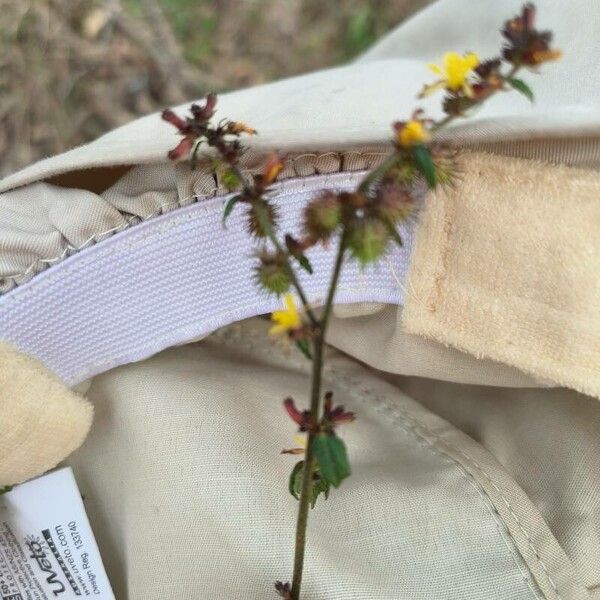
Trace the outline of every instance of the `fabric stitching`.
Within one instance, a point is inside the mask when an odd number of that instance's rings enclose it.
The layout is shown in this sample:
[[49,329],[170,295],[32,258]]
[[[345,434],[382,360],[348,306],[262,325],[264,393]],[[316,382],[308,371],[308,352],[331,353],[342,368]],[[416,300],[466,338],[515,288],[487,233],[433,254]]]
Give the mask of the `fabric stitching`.
[[[433,450],[437,450],[438,453],[457,466],[467,482],[471,484],[472,477],[459,462],[453,459],[419,433],[417,429],[421,428],[441,442],[446,444],[467,458],[462,452],[451,444],[442,440],[427,427],[417,422],[404,410],[397,407],[393,407],[386,403],[386,408],[377,412],[384,415],[388,412],[391,421],[397,423],[402,427],[411,431],[416,437],[424,442]],[[562,600],[553,581],[549,576],[545,567],[542,563],[536,550],[532,545],[532,548],[559,600]],[[479,486],[475,487],[482,499],[486,498],[494,507],[494,503],[484,489]],[[501,495],[504,502],[510,505],[501,492],[493,483],[485,471],[479,468],[479,471],[487,477]],[[514,512],[509,508],[511,514],[515,519],[526,536],[528,540],[530,539],[526,532],[522,528]],[[517,548],[518,544],[507,528],[507,533]],[[516,558],[514,549],[509,548],[514,560]],[[530,582],[526,580],[527,584],[535,595],[537,595],[531,586]],[[379,398],[375,399],[381,403],[385,402]],[[518,566],[516,559],[514,563]]]
[[[228,196],[205,199],[206,200],[219,200],[213,204],[207,205],[200,202],[196,204],[195,209],[202,211],[187,214],[174,216],[151,231],[138,233],[136,236],[131,235],[131,239],[123,240],[108,248],[103,248],[104,256],[109,256],[117,251],[124,245],[131,249],[157,236],[162,237],[172,229],[177,226],[193,223],[207,214],[212,214],[222,209],[222,207]],[[64,272],[50,276],[44,281],[38,284],[42,289],[62,279],[73,271],[87,265],[88,262],[97,260],[98,256],[86,257],[76,264],[69,268],[65,267]],[[16,301],[19,296],[16,289],[13,293],[4,295],[3,301],[6,302]],[[332,174],[324,176],[326,186],[330,179],[333,179],[336,174]],[[301,187],[306,187],[306,183],[303,179]],[[284,189],[286,192],[291,190]],[[190,206],[182,208],[190,208]]]
[[[147,221],[163,214],[165,208],[181,208],[207,199],[216,197],[222,188],[215,180],[214,187],[203,195],[195,194],[162,205],[152,213],[143,217],[128,217],[126,223],[94,235],[79,246],[68,244],[58,256],[51,258],[39,258],[22,272],[3,277],[0,282],[4,281],[11,286],[8,290],[0,291],[0,296],[10,291],[44,270],[78,252],[130,227]],[[319,175],[326,177],[343,173],[360,173],[362,169],[349,169],[346,155],[351,155],[354,160],[359,159],[373,160],[374,157],[384,157],[388,153],[369,151],[357,151],[335,152],[330,151],[322,154],[310,153],[304,153],[287,159],[284,170],[291,168],[295,171],[280,182],[282,183],[298,177],[307,178],[312,176],[302,177],[297,174],[295,164],[299,164],[300,159],[314,157],[316,162],[324,157],[339,157],[339,170]],[[198,171],[198,176],[211,175],[216,176],[215,171]],[[282,191],[286,188],[277,187],[277,191]],[[248,174],[252,171],[245,171],[244,174]]]
[[[385,406],[383,412],[387,412],[397,417],[399,421],[404,422],[411,431],[430,446],[441,452],[444,452],[428,439],[417,431],[419,428],[438,442],[447,446],[461,455],[477,469],[489,482],[498,493],[506,506],[518,527],[525,537],[538,563],[545,574],[551,587],[555,593],[558,600],[562,600],[562,597],[558,591],[556,584],[550,575],[547,567],[533,541],[528,533],[525,529],[510,503],[500,488],[483,467],[481,467],[477,461],[450,442],[442,438],[423,423],[421,423],[405,409],[391,404],[382,399],[379,395],[374,394],[368,390],[363,390],[369,393],[379,403]],[[461,464],[451,457],[447,457],[451,460],[458,464]],[[334,367],[330,366],[328,370],[335,371]],[[495,503],[490,499],[492,505]]]
[[547,567],[533,541],[528,533],[523,526],[518,516],[514,511],[512,506],[502,491],[488,473],[469,455],[453,444],[443,439],[424,424],[418,422],[404,409],[397,407],[389,407],[390,412],[398,412],[402,414],[408,425],[414,433],[429,443],[433,445],[429,440],[418,433],[417,428],[421,428],[426,433],[437,441],[447,446],[462,456],[476,468],[489,482],[498,493],[509,511],[515,522],[527,540],[528,545],[533,552],[538,563],[544,572],[550,585],[556,594],[558,599],[563,600],[554,581],[550,575]]

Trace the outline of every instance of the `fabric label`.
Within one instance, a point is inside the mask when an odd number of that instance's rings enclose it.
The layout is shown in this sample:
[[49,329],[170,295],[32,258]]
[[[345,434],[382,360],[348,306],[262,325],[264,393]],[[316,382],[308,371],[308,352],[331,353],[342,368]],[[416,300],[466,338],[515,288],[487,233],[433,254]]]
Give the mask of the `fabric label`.
[[102,600],[115,600],[71,469],[64,468],[18,486],[0,497],[0,600],[68,600],[77,598],[92,597]]

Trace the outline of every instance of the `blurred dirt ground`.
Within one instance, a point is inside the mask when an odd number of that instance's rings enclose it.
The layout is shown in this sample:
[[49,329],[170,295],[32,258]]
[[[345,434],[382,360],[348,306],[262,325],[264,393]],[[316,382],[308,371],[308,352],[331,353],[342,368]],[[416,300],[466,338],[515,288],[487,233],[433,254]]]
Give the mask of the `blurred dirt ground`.
[[221,91],[242,87],[345,62],[431,0],[7,0],[0,0],[0,175],[4,175],[38,159],[76,146],[136,117],[164,107],[198,97],[210,90]]

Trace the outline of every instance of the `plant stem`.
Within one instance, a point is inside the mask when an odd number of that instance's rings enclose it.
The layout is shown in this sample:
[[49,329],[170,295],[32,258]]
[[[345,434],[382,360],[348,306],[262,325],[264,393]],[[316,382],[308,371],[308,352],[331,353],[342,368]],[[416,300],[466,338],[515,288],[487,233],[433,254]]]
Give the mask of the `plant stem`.
[[385,175],[395,164],[399,159],[399,154],[395,151],[390,155],[381,164],[366,175],[359,185],[358,192],[363,193],[368,192],[370,187],[381,177]]
[[[314,327],[318,327],[319,323],[309,303],[306,295],[288,258],[286,258],[286,268],[290,276],[293,285],[299,297],[305,312]],[[268,237],[278,252],[287,256],[287,253],[281,244],[276,235],[268,215],[263,206],[257,203],[255,207],[256,213]],[[231,164],[230,167],[235,173],[238,179],[242,184],[245,193],[252,197],[252,190],[246,183],[242,173],[237,164]]]
[[[313,422],[319,422],[323,361],[323,354],[326,332],[340,275],[344,257],[346,242],[346,234],[344,230],[341,235],[333,273],[323,311],[315,337],[314,342],[312,379],[311,386],[311,400],[310,411]],[[300,495],[296,531],[294,564],[291,595],[292,600],[299,600],[303,572],[306,542],[306,535],[310,505],[310,500],[313,481],[314,458],[313,443],[316,432],[310,431],[308,435],[304,463],[302,487]]]

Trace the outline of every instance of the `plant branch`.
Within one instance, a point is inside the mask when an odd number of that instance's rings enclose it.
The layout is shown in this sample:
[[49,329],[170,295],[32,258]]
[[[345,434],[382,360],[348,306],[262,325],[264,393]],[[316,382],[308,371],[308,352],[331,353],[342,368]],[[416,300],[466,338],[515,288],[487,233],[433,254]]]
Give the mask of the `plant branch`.
[[[292,600],[299,600],[303,572],[306,542],[306,535],[313,479],[314,457],[313,444],[316,432],[311,430],[308,435],[304,464],[302,487],[300,495],[296,532],[294,565],[291,594]],[[311,391],[311,401],[310,412],[313,423],[317,423],[319,419],[323,362],[323,352],[326,332],[333,305],[334,298],[342,268],[346,244],[346,234],[344,229],[341,235],[333,273],[319,326],[314,342],[314,352]]]
[[[310,306],[308,299],[296,274],[290,263],[289,258],[286,251],[281,244],[274,231],[270,220],[266,211],[261,205],[255,207],[257,216],[269,239],[278,252],[286,256],[285,263],[293,285],[299,297],[305,312],[313,327],[318,327],[319,322],[313,310]],[[244,191],[249,197],[253,197],[253,191],[246,182],[242,173],[237,164],[231,164],[230,167],[234,172],[236,176],[241,183]]]
[[[362,193],[368,193],[369,189],[391,169],[392,169],[400,159],[400,154],[395,150],[391,155],[386,158],[380,165],[365,175],[357,190]],[[446,115],[445,117],[433,123],[429,129],[430,133],[434,133],[444,128],[458,118],[461,115]],[[509,73],[502,78],[507,81],[515,76],[520,69],[520,65],[513,65]],[[481,104],[501,90],[496,90],[489,96],[480,100],[477,104]]]

